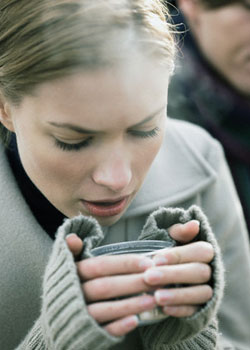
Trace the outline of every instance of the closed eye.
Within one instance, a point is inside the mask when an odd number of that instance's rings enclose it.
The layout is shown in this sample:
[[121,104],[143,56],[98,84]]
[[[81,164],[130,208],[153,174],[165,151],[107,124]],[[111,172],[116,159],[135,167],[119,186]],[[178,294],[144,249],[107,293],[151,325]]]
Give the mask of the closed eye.
[[55,143],[57,147],[65,151],[76,151],[81,150],[81,149],[89,146],[92,140],[92,136],[80,142],[76,143],[69,143],[63,142],[57,139],[55,139]]
[[[93,136],[91,136],[86,139],[80,142],[76,143],[67,143],[62,141],[55,138],[55,142],[56,146],[64,151],[78,151],[89,146],[93,140]],[[143,139],[150,138],[157,136],[159,132],[159,127],[155,127],[155,128],[149,131],[132,130],[128,130],[129,135],[139,138]]]
[[149,131],[130,130],[128,130],[129,134],[136,137],[141,138],[148,138],[157,136],[160,130],[159,127],[155,127],[155,128]]

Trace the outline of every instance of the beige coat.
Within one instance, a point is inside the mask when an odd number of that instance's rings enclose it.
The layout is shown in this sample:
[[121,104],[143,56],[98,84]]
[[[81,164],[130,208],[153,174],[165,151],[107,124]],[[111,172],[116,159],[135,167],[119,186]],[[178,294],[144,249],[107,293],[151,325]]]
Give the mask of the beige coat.
[[[250,323],[250,271],[249,244],[241,209],[221,148],[216,141],[199,128],[185,123],[168,120],[166,139],[139,193],[121,220],[116,224],[105,230],[106,236],[105,243],[136,239],[140,232],[149,212],[160,206],[175,206],[187,208],[192,204],[200,205],[208,218],[220,245],[226,269],[226,287],[224,299],[219,312],[221,339],[220,349],[250,349],[249,327]],[[53,243],[49,237],[36,222],[18,189],[2,149],[0,159],[0,219],[1,226],[0,263],[1,268],[0,277],[0,349],[7,350],[15,348],[26,335],[39,315],[42,277]]]

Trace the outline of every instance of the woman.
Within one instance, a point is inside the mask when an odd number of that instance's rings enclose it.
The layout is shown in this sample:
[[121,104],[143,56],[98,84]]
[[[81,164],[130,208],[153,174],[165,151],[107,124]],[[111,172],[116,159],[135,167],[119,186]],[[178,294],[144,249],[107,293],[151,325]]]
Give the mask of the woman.
[[[248,331],[249,304],[247,298],[250,282],[248,245],[242,212],[220,146],[202,130],[184,123],[165,120],[168,81],[173,71],[174,45],[171,26],[167,25],[160,1],[134,1],[50,0],[19,1],[1,2],[1,114],[2,134],[5,145],[1,145],[1,285],[0,348],[5,349],[128,349],[208,349],[243,346],[247,347],[250,343]],[[96,245],[139,239],[166,239],[177,245],[169,250],[161,250],[152,260],[142,255],[105,256],[81,259],[79,255]],[[138,314],[153,309],[159,305],[168,318],[155,325],[139,327]],[[191,204],[200,205],[208,217],[220,246],[228,276],[226,294],[221,305],[223,282],[223,270],[218,245],[205,216],[197,206],[189,208]],[[220,324],[220,331],[217,322],[217,311]],[[160,206],[168,207],[154,211]],[[240,319],[241,329],[237,328]]]
[[169,92],[169,116],[183,120],[190,121],[207,129],[211,135],[219,140],[224,148],[226,157],[241,201],[248,229],[250,232],[250,131],[249,126],[250,104],[250,73],[249,68],[250,56],[249,52],[250,32],[250,0],[234,0],[230,1],[218,0],[178,0],[177,3],[180,9],[180,16],[173,16],[176,22],[187,22],[184,38],[181,42],[181,48],[182,54],[179,61],[179,67],[170,85]]

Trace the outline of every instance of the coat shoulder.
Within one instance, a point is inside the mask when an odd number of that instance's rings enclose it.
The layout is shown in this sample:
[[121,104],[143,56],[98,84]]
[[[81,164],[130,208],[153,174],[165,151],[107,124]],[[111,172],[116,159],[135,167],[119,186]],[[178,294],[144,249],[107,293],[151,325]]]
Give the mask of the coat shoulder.
[[[169,118],[167,123],[166,142],[168,144],[175,144],[180,146],[176,150],[176,152],[179,152],[181,147],[189,149],[192,154],[197,157],[201,157],[212,163],[216,160],[215,154],[217,154],[219,158],[224,157],[224,152],[221,144],[208,132],[203,128],[197,125],[187,121],[177,120]],[[213,154],[214,159],[211,159],[211,154]]]

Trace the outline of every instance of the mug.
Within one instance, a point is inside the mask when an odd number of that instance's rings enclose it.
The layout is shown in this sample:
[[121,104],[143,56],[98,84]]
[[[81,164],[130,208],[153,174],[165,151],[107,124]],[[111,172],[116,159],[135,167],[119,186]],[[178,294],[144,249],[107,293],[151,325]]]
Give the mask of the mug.
[[[122,242],[111,244],[106,245],[98,247],[92,249],[91,252],[93,256],[108,255],[131,254],[131,253],[138,254],[143,254],[149,257],[153,257],[159,249],[171,248],[175,245],[171,242],[155,240],[139,240],[137,241],[132,241]],[[157,306],[152,310],[143,312],[137,315],[139,319],[139,326],[143,326],[153,324],[159,322],[168,317],[167,315],[163,313],[161,307]]]

